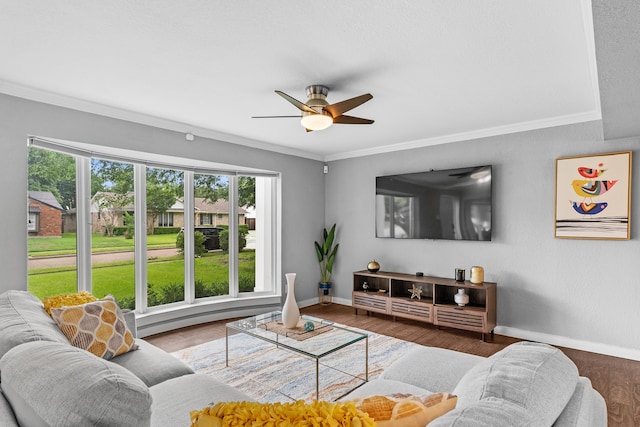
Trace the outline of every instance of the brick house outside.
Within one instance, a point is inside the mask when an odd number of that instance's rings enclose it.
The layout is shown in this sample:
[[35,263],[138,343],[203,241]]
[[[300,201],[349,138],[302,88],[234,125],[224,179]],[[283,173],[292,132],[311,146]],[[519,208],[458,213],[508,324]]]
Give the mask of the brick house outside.
[[28,191],[28,219],[27,228],[29,237],[61,237],[62,233],[62,218],[63,208],[51,192],[43,191]]

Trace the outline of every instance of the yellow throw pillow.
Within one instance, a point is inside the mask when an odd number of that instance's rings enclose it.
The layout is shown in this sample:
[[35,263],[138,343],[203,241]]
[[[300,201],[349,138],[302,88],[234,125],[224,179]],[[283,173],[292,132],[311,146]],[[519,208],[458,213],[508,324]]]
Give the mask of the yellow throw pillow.
[[102,358],[109,360],[116,356],[138,348],[121,311],[113,296],[109,295],[100,300],[77,306],[64,307],[51,309],[51,315],[54,320],[73,346],[84,349]]
[[374,419],[377,427],[423,427],[428,423],[450,411],[455,408],[457,401],[457,396],[446,393],[438,393],[421,397],[408,394],[375,395],[358,399],[354,401],[358,409],[366,413]]
[[51,316],[51,308],[58,308],[66,306],[70,306],[81,305],[89,302],[93,302],[98,299],[90,293],[85,291],[80,292],[63,294],[43,298],[43,302],[45,311]]
[[249,426],[253,425],[270,426],[320,426],[375,427],[376,423],[366,414],[356,409],[354,402],[335,402],[315,401],[309,404],[302,401],[287,403],[232,402],[221,402],[201,410],[190,411],[191,427]]

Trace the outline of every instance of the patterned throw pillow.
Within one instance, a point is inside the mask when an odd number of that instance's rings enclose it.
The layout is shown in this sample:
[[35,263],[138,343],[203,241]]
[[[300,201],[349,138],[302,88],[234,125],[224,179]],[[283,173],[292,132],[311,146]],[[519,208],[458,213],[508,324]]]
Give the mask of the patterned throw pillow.
[[85,291],[80,291],[82,292],[62,294],[43,298],[43,303],[45,311],[51,316],[51,308],[58,308],[66,306],[71,306],[84,304],[89,302],[93,302],[97,300],[95,296],[90,293]]
[[294,402],[279,403],[241,402],[219,402],[201,410],[190,411],[191,427],[234,426],[250,426],[254,425],[267,426],[334,426],[357,427],[376,427],[374,420],[365,413],[358,410],[353,402],[337,402],[315,401],[308,404],[301,400]]
[[113,296],[109,295],[100,300],[82,305],[57,308],[51,308],[51,315],[54,320],[73,346],[84,349],[104,359],[109,360],[116,356],[138,348],[135,342],[133,335],[127,326],[123,315]]
[[423,396],[416,396],[408,394],[401,394],[399,393],[386,396],[381,395],[377,395],[361,398],[354,401],[358,409],[366,413],[374,419],[377,427],[421,427],[455,408],[457,401],[457,396],[446,393],[439,393]]

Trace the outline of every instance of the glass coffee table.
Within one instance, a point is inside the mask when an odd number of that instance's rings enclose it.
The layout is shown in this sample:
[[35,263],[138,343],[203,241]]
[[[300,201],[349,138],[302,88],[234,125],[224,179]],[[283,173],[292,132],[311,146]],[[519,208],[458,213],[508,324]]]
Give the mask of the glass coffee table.
[[[273,344],[278,348],[291,351],[315,360],[315,400],[318,400],[320,391],[320,371],[321,359],[351,345],[364,340],[364,357],[365,371],[364,378],[356,374],[339,371],[349,376],[361,380],[354,386],[341,395],[338,399],[352,391],[368,381],[368,335],[333,323],[329,321],[306,315],[302,315],[297,327],[293,329],[285,329],[281,322],[281,312],[276,311],[259,315],[232,322],[226,324],[226,366],[229,367],[229,339],[230,333],[242,333]],[[335,368],[322,364],[331,369]]]

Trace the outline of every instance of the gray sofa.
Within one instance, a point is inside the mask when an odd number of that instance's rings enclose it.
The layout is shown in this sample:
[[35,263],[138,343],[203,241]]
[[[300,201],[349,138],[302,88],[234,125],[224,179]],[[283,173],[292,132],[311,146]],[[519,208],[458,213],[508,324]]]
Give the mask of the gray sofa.
[[[22,291],[8,291],[0,295],[0,427],[21,426],[35,427],[44,426],[186,426],[190,424],[189,411],[207,406],[213,401],[253,400],[245,394],[206,375],[195,374],[190,368],[169,354],[143,340],[136,339],[139,349],[118,356],[109,361],[72,346],[43,308],[42,303],[32,294]],[[124,315],[133,333],[135,328],[133,312]]]
[[[191,369],[167,353],[143,340],[136,340],[140,348],[107,361],[70,345],[36,297],[24,291],[8,291],[0,296],[0,427],[23,426],[189,426],[189,411],[202,408],[213,402],[251,400],[249,396],[206,375],[195,374]],[[458,396],[457,408],[432,422],[429,426],[509,426],[607,426],[605,399],[592,388],[589,380],[579,376],[575,365],[560,351],[544,344],[517,343],[488,358],[432,347],[420,347],[406,354],[385,370],[380,377],[362,386],[345,398],[401,392],[421,395],[438,392],[450,392]],[[135,331],[135,318],[131,313],[126,316],[131,330]]]
[[518,426],[603,427],[607,426],[607,411],[604,399],[592,386],[588,378],[580,377],[574,363],[558,349],[545,344],[526,342],[520,342],[509,346],[487,358],[435,347],[420,347],[404,355],[384,371],[379,378],[367,383],[344,398],[346,400],[378,394],[403,393],[422,395],[440,392],[448,392],[458,396],[458,401],[455,409],[430,423],[429,427],[453,426],[458,427],[513,427]]

